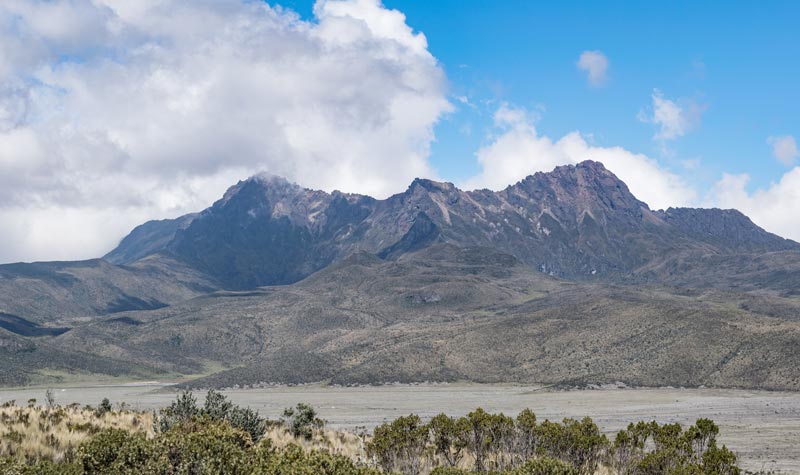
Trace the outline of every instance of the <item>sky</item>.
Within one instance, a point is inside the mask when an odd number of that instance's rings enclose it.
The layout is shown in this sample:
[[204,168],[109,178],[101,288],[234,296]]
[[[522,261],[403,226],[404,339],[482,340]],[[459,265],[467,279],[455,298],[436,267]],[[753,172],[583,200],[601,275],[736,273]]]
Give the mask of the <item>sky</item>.
[[133,227],[150,219],[170,218],[206,208],[238,180],[263,172],[284,176],[306,187],[368,194],[381,198],[403,191],[416,176],[450,181],[463,188],[501,189],[535,172],[590,159],[601,161],[654,209],[678,206],[737,208],[769,231],[800,241],[800,118],[800,28],[800,3],[791,1],[631,2],[428,0],[292,0],[269,2],[250,0],[3,0],[0,4],[0,232],[0,262],[85,259],[104,255]]

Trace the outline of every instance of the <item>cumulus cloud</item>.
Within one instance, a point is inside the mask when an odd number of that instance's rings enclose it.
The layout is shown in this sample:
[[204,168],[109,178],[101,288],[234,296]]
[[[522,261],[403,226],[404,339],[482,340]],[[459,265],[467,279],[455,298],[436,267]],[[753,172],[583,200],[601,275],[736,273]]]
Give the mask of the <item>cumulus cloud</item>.
[[767,142],[772,148],[773,155],[783,164],[787,166],[791,166],[799,154],[797,144],[794,137],[790,135],[784,136],[773,136],[768,138]]
[[493,137],[490,143],[480,149],[476,154],[482,171],[461,185],[470,189],[479,188],[500,189],[538,171],[551,171],[556,165],[575,164],[585,160],[593,160],[601,162],[624,181],[635,195],[655,209],[673,206],[684,206],[692,204],[696,198],[696,192],[678,176],[663,168],[654,160],[644,155],[631,152],[620,147],[603,147],[592,145],[586,137],[578,132],[572,132],[556,140],[539,134],[527,110],[505,104],[495,112],[494,119],[498,134]]
[[670,141],[683,136],[699,125],[704,107],[692,101],[684,100],[682,105],[673,100],[666,98],[660,90],[655,89],[652,94],[652,106],[649,112],[641,111],[639,115],[639,121],[654,124],[658,129],[653,138],[660,141]]
[[606,83],[607,77],[607,72],[609,65],[608,58],[600,51],[584,51],[580,56],[578,61],[576,64],[579,69],[587,73],[587,79],[589,84],[593,86],[600,86]]
[[705,200],[705,205],[726,208],[735,208],[747,215],[758,225],[769,231],[800,242],[800,221],[794,219],[800,209],[800,167],[796,167],[783,175],[779,181],[767,187],[750,192],[746,189],[751,177],[746,174],[725,174],[714,186]]
[[222,2],[167,0],[56,0],[49,2],[6,0],[0,6],[0,226],[15,230],[0,238],[0,261],[94,257],[110,249],[125,231],[147,218],[172,216],[206,207],[236,180],[264,170],[309,186],[330,190],[334,188],[385,196],[404,187],[414,176],[433,176],[428,157],[435,123],[452,108],[447,96],[445,74],[428,50],[425,35],[412,31],[401,12],[385,8],[378,0],[317,0],[312,21],[301,20],[294,12],[261,2],[235,1]]

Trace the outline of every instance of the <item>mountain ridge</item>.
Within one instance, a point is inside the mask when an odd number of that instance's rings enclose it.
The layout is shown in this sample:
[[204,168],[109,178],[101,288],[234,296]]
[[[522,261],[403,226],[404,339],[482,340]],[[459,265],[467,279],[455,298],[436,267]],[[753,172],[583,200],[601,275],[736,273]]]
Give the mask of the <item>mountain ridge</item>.
[[[579,279],[597,276],[627,277],[660,256],[680,248],[681,252],[708,253],[767,252],[800,250],[800,244],[764,231],[738,211],[694,208],[672,208],[654,211],[632,194],[626,185],[600,163],[588,161],[576,165],[561,166],[548,173],[538,172],[497,192],[486,190],[462,191],[450,183],[416,178],[405,191],[381,200],[362,195],[306,189],[279,177],[254,176],[231,187],[219,201],[201,213],[158,225],[174,229],[171,240],[159,235],[158,247],[148,241],[145,252],[169,251],[176,258],[209,273],[230,289],[245,289],[265,285],[294,283],[348,254],[362,250],[385,256],[396,256],[401,242],[419,238],[423,223],[414,226],[419,218],[438,233],[429,239],[458,245],[496,247],[512,254],[541,271],[564,278]],[[128,237],[105,258],[118,263],[130,263],[123,256],[142,256],[143,250],[129,247]],[[249,262],[230,264],[246,252]]]

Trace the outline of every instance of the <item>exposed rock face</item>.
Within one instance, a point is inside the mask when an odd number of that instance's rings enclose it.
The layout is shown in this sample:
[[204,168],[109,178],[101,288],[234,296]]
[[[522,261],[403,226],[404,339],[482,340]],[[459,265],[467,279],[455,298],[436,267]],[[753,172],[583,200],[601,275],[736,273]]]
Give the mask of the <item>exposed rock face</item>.
[[[109,254],[118,263],[131,263],[146,253],[165,250],[232,289],[246,289],[264,285],[293,283],[357,251],[366,251],[390,259],[441,242],[464,246],[492,247],[514,255],[528,265],[548,274],[569,279],[637,279],[642,270],[668,255],[699,256],[794,251],[800,251],[800,245],[762,230],[738,211],[710,209],[674,209],[654,211],[633,196],[625,184],[599,163],[589,161],[573,166],[562,166],[549,173],[537,173],[497,193],[487,190],[463,191],[450,184],[417,178],[406,191],[381,201],[359,195],[309,190],[275,177],[253,177],[232,187],[219,202],[198,215],[143,225]],[[647,270],[647,279],[669,283],[670,276]]]

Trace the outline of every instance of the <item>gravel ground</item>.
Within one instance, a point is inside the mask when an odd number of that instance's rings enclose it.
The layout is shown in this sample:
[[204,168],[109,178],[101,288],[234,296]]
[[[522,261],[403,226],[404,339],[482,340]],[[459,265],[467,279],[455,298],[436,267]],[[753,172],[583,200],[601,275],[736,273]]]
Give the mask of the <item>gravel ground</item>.
[[[230,390],[226,392],[236,403],[256,408],[267,417],[277,418],[284,408],[304,401],[315,406],[332,427],[350,429],[362,427],[371,428],[380,423],[412,412],[428,418],[442,411],[452,415],[462,415],[477,407],[514,414],[526,407],[532,408],[540,419],[591,416],[602,430],[611,434],[636,420],[652,420],[690,424],[700,417],[710,417],[721,426],[721,442],[738,453],[743,467],[752,470],[773,470],[783,473],[800,475],[800,393],[709,389],[612,389],[553,391],[531,386],[452,384],[438,384],[348,388],[323,386],[277,387],[262,389]],[[105,396],[115,403],[123,401],[139,409],[155,409],[168,403],[175,395],[168,386],[154,383],[108,386],[65,387],[55,389],[58,403],[96,404]],[[0,389],[0,402],[14,399],[23,404],[30,398],[44,399],[44,388]]]

